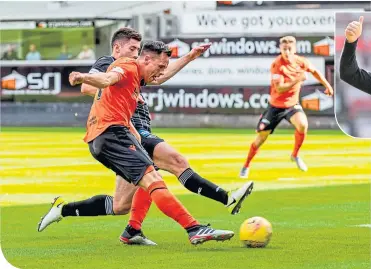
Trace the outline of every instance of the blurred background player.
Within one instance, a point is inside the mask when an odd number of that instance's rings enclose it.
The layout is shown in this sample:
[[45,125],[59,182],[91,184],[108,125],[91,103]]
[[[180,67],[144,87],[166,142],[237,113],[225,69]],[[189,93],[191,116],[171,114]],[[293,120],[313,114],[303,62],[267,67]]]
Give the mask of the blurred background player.
[[[142,96],[143,101],[138,103],[137,108],[132,119],[133,129],[139,131],[142,145],[159,168],[168,171],[178,177],[179,181],[189,190],[224,204],[232,214],[238,213],[243,201],[252,191],[253,183],[249,182],[236,190],[228,192],[208,180],[203,178],[191,169],[185,157],[180,154],[162,139],[151,133],[151,122],[149,114],[149,109]],[[50,224],[64,217],[73,216],[123,215],[131,211],[129,223],[119,240],[129,244],[140,244],[151,245],[156,244],[144,236],[141,227],[152,201],[150,196],[140,188],[138,189],[117,175],[115,193],[113,197],[109,195],[97,195],[85,200],[66,204],[59,208],[48,213],[39,224],[38,230],[42,231]],[[91,69],[90,73],[106,72],[107,68],[117,59],[121,57],[137,58],[141,39],[141,35],[136,31],[130,28],[122,28],[115,32],[112,38],[112,55],[100,57]],[[149,84],[160,84],[171,78],[187,64],[198,57],[207,49],[209,45],[203,45],[195,48],[185,56],[169,64],[163,75]],[[101,90],[90,85],[83,84],[81,89],[83,93],[93,96],[101,94]]]
[[340,66],[340,78],[352,86],[369,94],[371,94],[371,74],[365,70],[359,68],[356,58],[356,51],[358,40],[362,33],[362,29],[364,17],[360,15],[359,21],[353,21],[349,23],[345,31],[346,40],[344,46],[343,52],[341,57]]
[[255,140],[251,145],[246,161],[240,172],[240,178],[247,178],[249,175],[250,163],[270,134],[272,134],[279,123],[284,119],[291,123],[295,128],[295,143],[293,151],[291,155],[291,160],[296,162],[298,168],[303,171],[307,171],[307,167],[303,160],[298,155],[300,149],[305,139],[308,128],[308,123],[307,118],[299,102],[299,94],[301,86],[307,77],[305,72],[309,72],[326,88],[325,93],[331,97],[333,94],[333,90],[330,84],[325,78],[306,58],[296,55],[296,39],[292,36],[285,36],[280,39],[280,54],[271,65],[271,83],[270,100],[268,108],[261,116],[258,123],[257,130],[258,135]]

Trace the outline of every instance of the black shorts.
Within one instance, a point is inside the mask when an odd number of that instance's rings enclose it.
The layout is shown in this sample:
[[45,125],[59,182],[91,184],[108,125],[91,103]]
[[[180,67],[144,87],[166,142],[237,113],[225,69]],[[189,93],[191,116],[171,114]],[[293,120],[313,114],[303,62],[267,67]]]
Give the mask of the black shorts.
[[139,129],[138,132],[140,134],[141,138],[141,143],[144,148],[147,152],[152,159],[153,157],[153,153],[155,148],[159,143],[164,142],[164,139],[160,138],[157,136],[144,129]]
[[138,183],[146,173],[150,171],[154,164],[153,162],[145,150],[132,133],[125,126],[111,126],[95,139],[89,143],[89,149],[94,158],[129,182],[137,185]]
[[289,122],[291,117],[298,112],[302,112],[304,113],[303,109],[300,104],[298,104],[294,106],[289,108],[280,108],[274,107],[270,105],[268,106],[267,110],[264,111],[259,120],[257,127],[257,132],[271,130],[271,134],[273,133],[275,129],[282,120],[285,119]]

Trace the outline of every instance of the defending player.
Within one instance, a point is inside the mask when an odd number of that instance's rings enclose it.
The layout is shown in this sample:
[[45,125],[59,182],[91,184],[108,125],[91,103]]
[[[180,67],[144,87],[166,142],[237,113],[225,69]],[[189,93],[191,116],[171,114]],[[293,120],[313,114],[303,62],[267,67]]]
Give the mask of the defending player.
[[240,178],[247,178],[249,174],[250,164],[252,160],[257,153],[259,148],[264,144],[269,135],[273,133],[278,124],[284,119],[290,122],[295,128],[295,143],[293,151],[291,155],[291,160],[296,162],[298,168],[303,171],[307,171],[307,167],[303,160],[298,155],[300,149],[305,139],[308,128],[308,123],[307,118],[299,102],[299,92],[304,80],[306,80],[306,76],[305,72],[309,72],[326,88],[325,93],[331,97],[333,94],[333,90],[330,84],[325,78],[306,58],[296,55],[296,39],[292,36],[287,36],[280,39],[280,49],[281,53],[271,65],[271,82],[270,103],[267,110],[263,113],[258,123],[257,130],[258,135],[250,147],[246,162],[240,172]]

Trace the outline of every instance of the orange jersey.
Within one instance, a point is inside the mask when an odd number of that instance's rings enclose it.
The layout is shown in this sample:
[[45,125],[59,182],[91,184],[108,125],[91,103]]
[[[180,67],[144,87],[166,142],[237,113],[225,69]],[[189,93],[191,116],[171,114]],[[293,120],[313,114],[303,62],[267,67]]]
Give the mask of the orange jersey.
[[136,108],[139,96],[140,86],[140,80],[139,67],[134,59],[126,58],[120,58],[111,64],[107,70],[107,72],[114,72],[118,74],[119,80],[116,84],[109,86],[102,90],[99,90],[96,95],[87,122],[87,132],[84,141],[86,142],[90,142],[105,131],[109,126],[116,125],[126,126],[129,128],[131,118]]
[[271,77],[270,104],[275,107],[280,108],[288,108],[298,104],[299,100],[299,94],[302,82],[297,83],[289,90],[285,92],[281,93],[277,91],[275,84],[283,79],[285,83],[293,80],[297,77],[297,72],[303,71],[308,72],[313,72],[314,68],[310,62],[306,58],[299,56],[295,55],[295,63],[289,63],[284,60],[280,54],[271,65]]

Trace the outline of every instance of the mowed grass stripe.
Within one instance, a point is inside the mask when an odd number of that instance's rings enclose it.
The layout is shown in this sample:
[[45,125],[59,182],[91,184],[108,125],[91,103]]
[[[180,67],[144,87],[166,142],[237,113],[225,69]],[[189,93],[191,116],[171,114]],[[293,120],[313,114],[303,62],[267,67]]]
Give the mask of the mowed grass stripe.
[[[63,192],[81,194],[75,186],[83,186],[85,192],[90,194],[100,190],[112,193],[115,176],[91,157],[86,145],[81,139],[83,133],[75,132],[38,132],[34,129],[31,133],[23,132],[3,132],[0,139],[12,141],[1,153],[0,172],[3,178],[2,189],[8,196],[25,194],[26,203],[28,193],[40,192],[55,193]],[[370,143],[341,136],[334,132],[328,132],[328,136],[315,134],[309,135],[302,151],[303,156],[310,169],[308,173],[301,173],[289,159],[293,144],[292,134],[281,134],[273,136],[261,150],[254,161],[251,171],[251,179],[263,185],[268,182],[286,185],[277,180],[281,178],[294,178],[295,182],[289,185],[301,187],[309,181],[313,184],[324,184],[330,177],[336,183],[350,183],[367,181],[371,166],[369,160],[369,147]],[[253,139],[255,135],[248,135],[237,133],[233,130],[221,133],[211,133],[193,129],[191,133],[175,133],[162,131],[161,135],[188,158],[193,168],[202,175],[222,186],[238,186],[244,182],[238,178],[239,169],[246,157],[249,139]],[[171,188],[178,193],[187,193],[174,176],[162,171],[164,178]],[[357,169],[357,175],[353,179],[348,176],[354,173],[353,169]],[[30,139],[22,146],[22,138]],[[17,139],[21,143],[16,146]],[[246,143],[246,147],[238,146]]]

